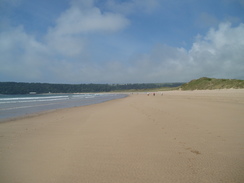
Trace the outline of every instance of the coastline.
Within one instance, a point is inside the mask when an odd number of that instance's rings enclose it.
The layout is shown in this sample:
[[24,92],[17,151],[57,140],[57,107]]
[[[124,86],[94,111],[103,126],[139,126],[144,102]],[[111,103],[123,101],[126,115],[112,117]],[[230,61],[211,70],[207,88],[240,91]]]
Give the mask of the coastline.
[[128,96],[124,94],[112,94],[82,93],[77,94],[76,92],[72,94],[51,94],[45,95],[47,94],[29,95],[5,95],[5,97],[0,98],[0,123],[3,122],[37,115],[47,112],[59,109],[62,109],[82,106],[105,102],[107,101]]
[[244,182],[244,136],[243,132],[244,126],[244,90],[240,89],[236,90],[181,91],[164,91],[162,96],[158,93],[154,96],[148,96],[144,93],[135,93],[125,98],[112,100],[102,103],[51,111],[25,118],[21,118],[6,122],[0,124],[0,182],[83,182],[160,182]]

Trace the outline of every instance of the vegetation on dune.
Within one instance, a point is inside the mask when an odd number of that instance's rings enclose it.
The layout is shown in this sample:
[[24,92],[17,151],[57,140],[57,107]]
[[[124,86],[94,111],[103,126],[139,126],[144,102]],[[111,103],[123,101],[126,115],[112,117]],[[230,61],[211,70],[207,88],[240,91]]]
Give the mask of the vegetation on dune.
[[180,87],[182,91],[183,90],[204,90],[221,89],[228,89],[232,88],[237,89],[244,88],[244,80],[228,79],[219,79],[203,77],[202,78],[195,80],[193,80],[189,82],[184,84]]

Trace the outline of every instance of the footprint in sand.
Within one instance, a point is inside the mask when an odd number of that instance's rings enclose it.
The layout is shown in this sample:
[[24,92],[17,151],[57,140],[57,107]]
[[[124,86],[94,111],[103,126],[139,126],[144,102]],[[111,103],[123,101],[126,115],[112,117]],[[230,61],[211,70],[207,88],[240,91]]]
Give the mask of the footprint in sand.
[[200,151],[189,148],[185,148],[185,149],[190,151],[191,152],[197,155],[201,154],[201,152]]

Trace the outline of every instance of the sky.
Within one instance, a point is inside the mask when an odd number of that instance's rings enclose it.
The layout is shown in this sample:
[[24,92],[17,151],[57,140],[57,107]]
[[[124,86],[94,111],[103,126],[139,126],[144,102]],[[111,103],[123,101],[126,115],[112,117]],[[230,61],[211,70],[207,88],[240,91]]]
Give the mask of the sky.
[[244,0],[108,0],[4,0],[0,0],[0,81],[56,83],[68,83],[72,84],[87,83],[150,83],[185,82],[202,77],[233,79],[244,79]]

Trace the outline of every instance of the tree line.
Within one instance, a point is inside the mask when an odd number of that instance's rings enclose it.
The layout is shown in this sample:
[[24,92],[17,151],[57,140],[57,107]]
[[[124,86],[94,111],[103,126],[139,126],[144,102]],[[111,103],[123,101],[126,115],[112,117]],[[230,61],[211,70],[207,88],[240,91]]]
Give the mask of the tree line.
[[67,93],[98,92],[107,92],[123,90],[138,89],[150,89],[164,87],[176,87],[181,85],[184,83],[160,83],[162,84],[154,83],[150,83],[128,84],[60,84],[38,83],[34,83],[12,82],[0,82],[0,94],[29,94],[30,92],[43,93]]

